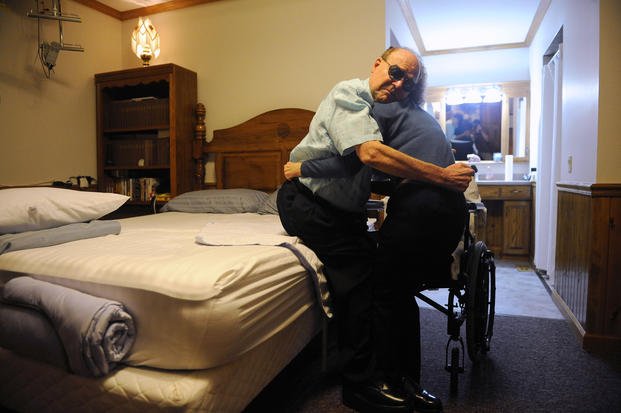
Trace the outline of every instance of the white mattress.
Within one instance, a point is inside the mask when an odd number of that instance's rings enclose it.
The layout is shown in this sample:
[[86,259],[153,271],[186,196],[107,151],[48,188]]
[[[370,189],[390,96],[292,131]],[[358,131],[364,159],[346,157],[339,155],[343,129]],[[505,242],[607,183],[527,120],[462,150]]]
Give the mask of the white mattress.
[[[209,222],[224,222],[263,228],[276,234],[285,234],[277,215],[250,214],[196,214],[169,212],[121,220],[122,234],[72,242],[55,246],[0,254],[0,286],[13,276],[26,274],[88,293],[124,303],[134,318],[137,330],[137,338],[126,364],[171,369],[205,369],[228,363],[270,338],[316,304],[313,283],[295,255],[288,249],[277,246],[252,245],[248,246],[207,246],[197,244],[194,239],[200,230]],[[321,263],[309,249],[298,243],[297,248],[315,268],[321,269]]]

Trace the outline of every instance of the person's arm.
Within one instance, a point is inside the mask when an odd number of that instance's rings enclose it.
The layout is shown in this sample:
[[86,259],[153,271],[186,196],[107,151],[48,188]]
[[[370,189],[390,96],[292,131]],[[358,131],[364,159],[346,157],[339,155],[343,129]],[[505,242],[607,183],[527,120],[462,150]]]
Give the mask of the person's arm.
[[369,141],[356,146],[356,152],[361,162],[376,169],[391,175],[407,179],[425,182],[442,186],[457,191],[461,192],[465,191],[469,184],[474,173],[473,169],[468,165],[461,163],[456,163],[445,168],[411,157],[378,141]]
[[341,178],[351,176],[358,172],[363,165],[358,158],[356,154],[353,152],[345,156],[340,156],[336,155],[331,157],[326,158],[306,160],[302,162],[288,162],[284,168],[285,178],[290,179],[297,177],[328,178]]

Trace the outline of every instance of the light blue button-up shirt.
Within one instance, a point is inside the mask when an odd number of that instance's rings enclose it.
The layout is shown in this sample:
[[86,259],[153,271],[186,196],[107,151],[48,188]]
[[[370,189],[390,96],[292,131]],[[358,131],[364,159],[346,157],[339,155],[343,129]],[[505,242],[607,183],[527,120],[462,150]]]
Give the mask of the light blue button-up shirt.
[[[355,150],[355,146],[366,142],[375,140],[382,141],[377,122],[369,115],[374,102],[369,87],[369,80],[353,79],[338,83],[323,100],[320,104],[310,124],[309,132],[299,144],[291,151],[290,160],[294,162],[298,162],[310,159],[319,159],[339,155],[344,156]],[[370,183],[371,167],[363,166],[358,173],[350,177],[344,178],[300,178],[300,182],[306,186],[314,193],[338,208],[350,211],[363,212],[370,193]]]

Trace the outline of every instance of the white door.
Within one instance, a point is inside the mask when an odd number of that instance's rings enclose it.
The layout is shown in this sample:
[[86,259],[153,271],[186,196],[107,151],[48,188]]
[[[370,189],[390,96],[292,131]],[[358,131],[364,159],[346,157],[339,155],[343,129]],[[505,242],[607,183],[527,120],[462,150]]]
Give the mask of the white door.
[[538,150],[536,198],[535,221],[535,247],[534,264],[537,269],[544,270],[548,274],[550,283],[554,284],[557,212],[557,186],[560,176],[561,136],[562,90],[562,43],[557,52],[543,68],[541,128]]

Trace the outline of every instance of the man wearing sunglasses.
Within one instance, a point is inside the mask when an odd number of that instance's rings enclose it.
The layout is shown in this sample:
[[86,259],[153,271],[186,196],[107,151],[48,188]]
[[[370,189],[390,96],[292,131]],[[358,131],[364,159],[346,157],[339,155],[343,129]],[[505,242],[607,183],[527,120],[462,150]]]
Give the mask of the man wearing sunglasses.
[[308,134],[291,153],[290,160],[294,162],[338,156],[361,161],[365,165],[353,173],[336,178],[301,178],[286,181],[278,192],[278,208],[283,226],[288,233],[297,236],[316,253],[323,263],[335,309],[338,337],[340,367],[343,375],[343,400],[346,405],[362,412],[410,412],[414,409],[419,411],[438,412],[442,410],[441,401],[417,386],[405,386],[403,381],[389,378],[378,367],[372,332],[373,291],[372,278],[376,245],[367,232],[366,205],[370,192],[371,167],[395,176],[442,186],[461,193],[466,189],[474,171],[461,163],[444,168],[416,159],[383,144],[377,122],[369,115],[375,102],[388,103],[420,98],[421,88],[417,86],[424,74],[417,56],[407,49],[391,48],[374,61],[369,79],[354,79],[338,83],[321,103],[310,125]]

